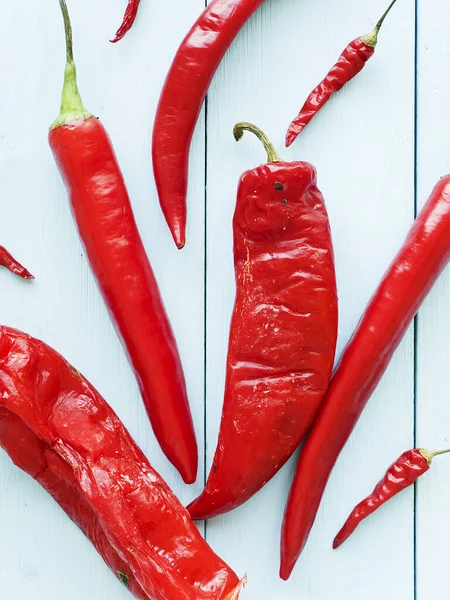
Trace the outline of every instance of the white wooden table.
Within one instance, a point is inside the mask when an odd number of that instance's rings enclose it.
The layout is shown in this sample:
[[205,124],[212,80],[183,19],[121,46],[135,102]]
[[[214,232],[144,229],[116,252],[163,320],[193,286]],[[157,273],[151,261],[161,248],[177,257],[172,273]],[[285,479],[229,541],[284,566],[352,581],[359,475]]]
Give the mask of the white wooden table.
[[[400,0],[385,25],[376,55],[363,73],[332,102],[287,152],[282,143],[288,121],[349,40],[369,31],[383,11],[388,0],[267,0],[233,45],[215,79],[197,129],[191,155],[188,244],[181,254],[174,247],[157,202],[150,161],[151,125],[161,85],[178,44],[204,5],[204,0],[144,0],[134,31],[116,47],[108,43],[122,16],[125,0],[70,0],[80,87],[87,108],[101,117],[111,135],[127,181],[140,228],[176,332],[185,368],[201,455],[199,483],[188,489],[164,458],[151,432],[133,377],[89,271],[69,211],[67,197],[47,144],[47,127],[58,112],[64,62],[63,30],[57,0],[19,2],[2,0],[0,7],[1,84],[0,89],[0,241],[35,273],[37,282],[28,285],[1,271],[0,321],[31,333],[58,349],[97,386],[126,424],[155,467],[186,503],[199,493],[214,452],[222,404],[227,337],[234,293],[231,222],[239,173],[265,160],[263,150],[250,136],[237,146],[231,132],[236,121],[251,120],[266,130],[286,159],[305,159],[315,163],[332,222],[339,282],[341,350],[355,327],[365,305],[438,177],[450,171],[450,7],[447,0],[421,1],[417,15],[414,0]],[[416,488],[405,492],[371,518],[340,551],[332,552],[330,543],[352,506],[370,491],[391,461],[406,449],[418,445],[436,449],[450,445],[450,271],[445,272],[404,341],[333,472],[309,545],[288,584],[278,580],[280,526],[294,460],[254,499],[233,513],[208,523],[202,529],[213,548],[241,574],[248,572],[249,584],[242,600],[449,600],[450,462],[443,456]],[[128,598],[84,537],[43,491],[0,453],[0,599],[11,600],[104,600]]]

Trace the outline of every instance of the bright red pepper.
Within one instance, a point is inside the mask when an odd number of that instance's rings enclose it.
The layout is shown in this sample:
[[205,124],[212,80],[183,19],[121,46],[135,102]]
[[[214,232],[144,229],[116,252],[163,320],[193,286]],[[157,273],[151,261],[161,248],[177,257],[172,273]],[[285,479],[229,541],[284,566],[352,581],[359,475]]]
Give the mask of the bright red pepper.
[[0,444],[16,464],[43,486],[90,540],[114,574],[139,600],[237,600],[242,585],[233,571],[217,557],[203,539],[186,511],[159,475],[155,472],[111,408],[89,382],[60,355],[44,343],[14,329],[0,326]]
[[117,31],[115,37],[111,42],[115,43],[121,40],[128,32],[132,27],[136,19],[140,2],[142,0],[129,0],[124,17],[123,21],[120,27]]
[[323,407],[306,442],[302,452],[286,509],[282,533],[281,564],[281,578],[288,579],[298,558],[305,546],[330,475],[340,453],[352,432],[363,410],[386,370],[394,353],[421,305],[442,271],[450,260],[450,176],[445,176],[435,187],[431,196],[418,216],[401,249],[390,266],[367,308],[351,340],[347,346],[332,379]]
[[262,140],[268,152],[268,163],[245,173],[241,178],[234,221],[234,247],[237,290],[230,335],[224,406],[217,448],[205,490],[188,508],[194,519],[211,518],[241,505],[263,487],[279,470],[293,454],[315,418],[325,395],[330,379],[335,355],[338,319],[336,283],[333,251],[328,217],[322,195],[317,187],[316,172],[313,166],[304,162],[285,163],[281,161],[266,136],[252,124],[242,123],[235,127],[235,139],[240,139],[244,129],[253,132]]
[[450,450],[446,450],[435,452],[431,452],[424,449],[414,449],[403,453],[397,461],[391,465],[384,477],[377,485],[374,490],[369,496],[356,506],[333,542],[333,549],[336,549],[346,541],[355,530],[361,522],[396,495],[413,484],[425,473],[429,470],[433,459],[436,456],[448,453]]
[[179,471],[186,483],[194,483],[197,471],[197,447],[182,368],[174,336],[134,218],[124,180],[108,135],[99,120],[93,117],[83,107],[76,83],[76,72],[72,54],[72,42],[70,24],[64,0],[60,0],[65,18],[68,53],[61,111],[49,134],[50,144],[70,195],[72,212],[93,271],[114,324],[134,369],[153,429],[166,455]]
[[34,279],[34,276],[13,257],[3,246],[0,246],[0,266],[6,267],[8,269],[13,273],[24,279]]
[[371,33],[353,40],[345,49],[335,64],[326,76],[310,94],[297,117],[290,124],[286,137],[286,146],[289,147],[295,140],[300,133],[329,100],[334,93],[340,90],[362,70],[367,62],[374,54],[379,32],[384,21],[397,0],[393,0],[388,8]]
[[189,152],[194,129],[200,113],[203,102],[212,79],[225,53],[242,27],[264,0],[212,0],[188,33],[178,50],[166,79],[161,95],[155,119],[153,134],[153,161],[154,173],[161,206],[175,242],[179,249],[184,248],[187,213],[186,204]]

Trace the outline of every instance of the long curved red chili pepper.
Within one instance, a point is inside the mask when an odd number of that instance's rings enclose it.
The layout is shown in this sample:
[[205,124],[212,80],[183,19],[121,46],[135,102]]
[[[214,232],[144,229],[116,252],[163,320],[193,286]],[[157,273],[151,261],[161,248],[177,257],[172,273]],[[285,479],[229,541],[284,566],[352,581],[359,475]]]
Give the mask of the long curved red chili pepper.
[[450,176],[445,176],[436,185],[429,199],[417,218],[402,247],[387,271],[344,352],[333,377],[323,406],[302,451],[286,509],[282,532],[281,561],[281,578],[288,579],[298,558],[305,546],[330,474],[341,452],[353,430],[363,410],[386,370],[394,353],[425,298],[450,259]]
[[423,474],[429,470],[434,456],[450,453],[449,449],[436,452],[431,452],[424,449],[414,449],[403,453],[399,459],[391,465],[384,477],[377,485],[372,493],[365,499],[356,506],[342,528],[337,535],[333,543],[333,549],[336,549],[344,543],[356,529],[361,522],[396,495],[416,482]]
[[2,246],[0,246],[0,265],[6,268],[15,274],[24,279],[28,279],[29,280],[34,279],[34,276],[24,267]]
[[184,248],[187,213],[186,204],[189,153],[193,133],[210,83],[225,53],[242,27],[264,0],[213,0],[203,12],[191,29],[180,46],[169,71],[161,94],[155,120],[153,134],[153,168],[161,206],[175,242],[179,249]]
[[76,81],[76,68],[73,60],[71,28],[65,0],[60,0],[64,17],[67,41],[67,62],[60,115],[51,128],[49,142],[70,195],[72,212],[93,271],[114,324],[133,367],[156,436],[165,454],[180,472],[186,483],[194,483],[197,471],[197,447],[182,368],[174,336],[132,212],[132,208],[121,171],[108,135],[101,123],[83,107]]
[[262,131],[248,123],[239,123],[233,132],[238,141],[246,130],[252,131],[263,142],[268,154],[268,163],[247,172],[241,177],[234,220],[234,250],[237,291],[230,336],[224,405],[217,448],[205,490],[187,509],[194,519],[210,518],[231,510],[245,502],[268,482],[293,454],[315,418],[325,395],[330,379],[335,355],[338,319],[336,281],[333,250],[328,217],[322,195],[317,187],[316,172],[313,166],[304,162],[283,163]]
[[334,93],[340,90],[362,70],[367,62],[374,54],[379,32],[383,23],[396,1],[392,0],[390,5],[381,18],[371,33],[353,40],[346,48],[340,56],[337,62],[326,76],[310,94],[297,117],[290,124],[286,137],[286,146],[289,147],[295,140],[300,133],[329,100]]
[[203,539],[186,511],[160,476],[156,473],[111,408],[92,385],[58,353],[42,342],[14,329],[0,325],[0,444],[18,467],[26,472],[44,487],[93,544],[113,573],[139,600],[237,600],[242,583],[235,574],[211,549]]
[[122,39],[128,32],[132,27],[136,19],[140,2],[142,0],[129,0],[124,16],[123,21],[120,27],[117,31],[114,39],[110,40],[112,43],[116,43]]

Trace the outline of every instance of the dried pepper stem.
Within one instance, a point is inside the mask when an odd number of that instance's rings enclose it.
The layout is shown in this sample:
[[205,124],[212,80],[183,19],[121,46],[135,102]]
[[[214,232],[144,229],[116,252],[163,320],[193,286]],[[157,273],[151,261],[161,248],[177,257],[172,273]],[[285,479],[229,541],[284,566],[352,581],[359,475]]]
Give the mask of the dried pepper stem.
[[450,448],[444,450],[431,452],[425,449],[420,449],[419,451],[422,455],[427,461],[430,466],[433,460],[436,456],[445,454],[450,453]]
[[236,124],[233,130],[234,138],[235,136],[236,141],[240,141],[242,139],[244,131],[248,131],[254,134],[262,143],[267,153],[268,162],[271,163],[283,162],[276,151],[274,146],[266,134],[257,126],[247,122],[241,122]]
[[377,23],[374,29],[371,33],[367,35],[362,38],[365,43],[370,46],[375,47],[378,41],[378,35],[381,28],[386,18],[392,9],[395,4],[396,4],[397,0],[393,0]]

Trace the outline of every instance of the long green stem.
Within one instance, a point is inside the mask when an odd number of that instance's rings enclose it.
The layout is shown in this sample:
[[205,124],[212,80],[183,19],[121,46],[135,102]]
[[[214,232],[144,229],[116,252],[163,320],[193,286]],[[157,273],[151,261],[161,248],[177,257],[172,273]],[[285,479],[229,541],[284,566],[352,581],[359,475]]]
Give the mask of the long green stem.
[[235,125],[233,132],[234,136],[237,141],[241,140],[243,135],[244,130],[250,131],[252,133],[262,142],[265,149],[267,153],[269,163],[282,162],[273,145],[266,134],[262,130],[256,126],[250,123],[246,122],[242,122]]
[[76,67],[73,56],[73,44],[72,29],[68,9],[65,0],[59,0],[61,11],[63,16],[66,42],[66,62],[60,112],[58,117],[51,126],[51,130],[74,121],[86,120],[94,116],[84,108],[77,84],[77,80]]
[[363,36],[363,40],[366,44],[370,46],[375,47],[378,41],[378,35],[381,28],[386,18],[395,4],[397,0],[392,0],[392,1],[377,23],[374,29],[369,35]]

